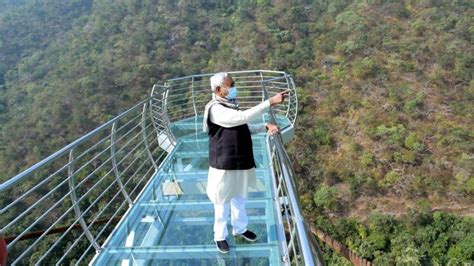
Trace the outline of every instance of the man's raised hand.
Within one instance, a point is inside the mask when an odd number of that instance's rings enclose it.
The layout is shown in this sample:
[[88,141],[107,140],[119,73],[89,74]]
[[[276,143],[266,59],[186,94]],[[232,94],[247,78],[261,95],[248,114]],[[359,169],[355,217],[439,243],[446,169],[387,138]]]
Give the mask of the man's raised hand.
[[270,98],[270,103],[272,106],[278,104],[282,103],[283,102],[285,97],[288,96],[289,96],[290,89],[281,92]]

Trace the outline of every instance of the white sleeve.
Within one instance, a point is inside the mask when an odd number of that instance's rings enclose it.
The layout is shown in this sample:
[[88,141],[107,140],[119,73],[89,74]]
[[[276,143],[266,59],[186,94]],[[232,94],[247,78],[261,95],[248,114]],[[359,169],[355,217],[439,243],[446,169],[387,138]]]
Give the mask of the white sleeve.
[[270,102],[271,101],[267,100],[251,108],[244,111],[238,110],[233,109],[225,107],[219,104],[215,104],[210,108],[209,113],[209,117],[210,121],[216,124],[226,128],[233,127],[249,123],[261,117],[261,116],[270,106]]
[[261,123],[257,124],[248,124],[249,129],[252,135],[253,134],[254,134],[262,132],[266,132],[266,124],[264,123]]

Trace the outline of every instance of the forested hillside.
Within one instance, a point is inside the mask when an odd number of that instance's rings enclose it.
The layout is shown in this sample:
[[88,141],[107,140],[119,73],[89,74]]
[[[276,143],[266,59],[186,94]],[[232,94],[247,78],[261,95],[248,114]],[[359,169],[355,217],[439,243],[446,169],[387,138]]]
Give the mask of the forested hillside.
[[[473,80],[474,52],[474,2],[467,0],[366,0],[264,1],[184,1],[130,0],[12,1],[0,0],[0,182],[7,179],[114,116],[148,94],[152,85],[167,78],[191,74],[226,70],[265,69],[285,70],[293,75],[299,92],[300,106],[295,139],[288,146],[297,173],[302,205],[308,218],[363,257],[385,265],[392,263],[437,264],[474,262],[474,84]],[[326,259],[333,263],[345,263],[327,249]]]

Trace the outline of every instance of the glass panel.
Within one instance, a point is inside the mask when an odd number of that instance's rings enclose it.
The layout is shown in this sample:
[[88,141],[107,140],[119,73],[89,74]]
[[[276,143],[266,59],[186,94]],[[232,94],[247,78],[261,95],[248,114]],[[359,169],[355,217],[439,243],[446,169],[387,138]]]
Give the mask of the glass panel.
[[136,248],[112,249],[105,251],[101,257],[97,262],[98,265],[280,265],[278,258],[278,251],[276,247],[265,245],[250,245],[235,247],[231,246],[231,251],[227,254],[221,254],[216,252],[214,246],[208,246],[201,248],[188,249],[177,247],[158,250],[159,249],[150,249]]
[[[221,254],[217,252],[213,238],[213,229],[214,213],[213,206],[206,194],[208,167],[208,136],[202,132],[202,117],[193,117],[172,123],[171,128],[180,143],[166,160],[123,220],[113,233],[102,251],[93,263],[97,265],[170,265],[246,265],[280,265],[280,257],[276,229],[276,222],[269,163],[269,156],[266,149],[265,133],[252,135],[258,187],[249,192],[246,209],[249,220],[249,229],[255,232],[259,239],[254,243],[249,243],[240,237],[232,235],[232,226],[229,218],[227,240],[232,250],[227,254]],[[166,180],[178,182],[184,194],[180,195],[164,195],[162,188]],[[280,118],[280,126],[289,124],[288,120]]]

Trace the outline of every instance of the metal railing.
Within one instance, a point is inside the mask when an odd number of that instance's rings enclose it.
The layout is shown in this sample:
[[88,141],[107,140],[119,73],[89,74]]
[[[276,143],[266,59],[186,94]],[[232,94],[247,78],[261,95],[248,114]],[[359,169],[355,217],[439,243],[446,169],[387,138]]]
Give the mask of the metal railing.
[[[0,184],[0,236],[6,236],[9,264],[63,264],[67,263],[82,264],[90,259],[98,252],[119,220],[134,203],[147,183],[177,144],[180,136],[187,133],[173,131],[172,123],[188,118],[195,119],[191,133],[203,132],[196,122],[202,115],[206,104],[211,98],[209,79],[212,74],[203,74],[167,80],[163,85],[154,85],[151,95],[126,111],[15,176]],[[279,92],[290,89],[290,96],[285,103],[277,106],[266,119],[275,122],[275,116],[285,117],[291,127],[296,120],[298,105],[295,88],[292,78],[286,72],[259,70],[229,72],[239,89],[240,109],[250,108]],[[288,256],[302,253],[304,263],[310,262],[308,251],[311,247],[307,238],[307,230],[303,227],[294,185],[292,169],[279,136],[268,139],[269,148],[273,155],[272,160],[275,177],[278,182],[278,207],[286,197],[289,209],[279,219],[291,229],[292,234],[284,250],[289,250]]]
[[[280,219],[279,223],[284,225],[286,230],[289,234],[285,241],[286,247],[285,249],[287,253],[283,255],[282,262],[290,263],[293,265],[324,265],[323,260],[320,256],[321,252],[317,243],[314,238],[309,232],[309,228],[303,217],[299,204],[297,189],[294,181],[296,177],[291,162],[283,144],[283,140],[281,134],[267,135],[267,148],[270,155],[271,153],[271,162],[272,176],[274,180],[274,190],[276,197],[274,198],[277,209],[281,209],[282,216],[276,218]],[[278,85],[273,84],[269,82],[262,82],[262,87],[267,99],[269,97],[268,88],[273,88]],[[271,123],[278,124],[272,107],[269,111]],[[280,128],[280,132],[285,132],[290,126],[286,126],[286,128]],[[290,76],[292,86],[295,87]],[[280,78],[276,78],[272,80],[277,80]]]
[[[174,143],[166,124],[157,119],[152,119],[153,115],[151,105],[163,104],[165,90],[154,90],[154,95],[145,99],[121,114],[10,179],[0,185],[0,233],[6,237],[9,264],[62,264],[72,261],[79,263],[90,260],[94,253],[101,250],[101,244],[116,225],[116,217],[123,215],[143,188],[146,182],[157,170],[159,162],[164,159],[170,146]],[[37,231],[42,232],[33,239],[27,237]],[[60,233],[50,234],[60,227],[64,228]]]
[[[239,107],[243,110],[250,108],[260,103],[264,100],[264,94],[261,83],[265,81],[267,85],[267,89],[270,96],[287,89],[292,91],[290,98],[285,103],[280,105],[274,109],[275,113],[287,117],[293,125],[297,115],[298,105],[295,88],[292,78],[287,73],[280,71],[258,70],[250,70],[246,71],[236,71],[226,72],[231,75],[235,82],[235,86],[239,88]],[[167,102],[168,111],[167,115],[170,122],[174,122],[186,118],[194,116],[202,116],[206,104],[211,100],[210,85],[209,78],[215,73],[208,73],[171,79],[166,82],[164,87],[168,89]]]

